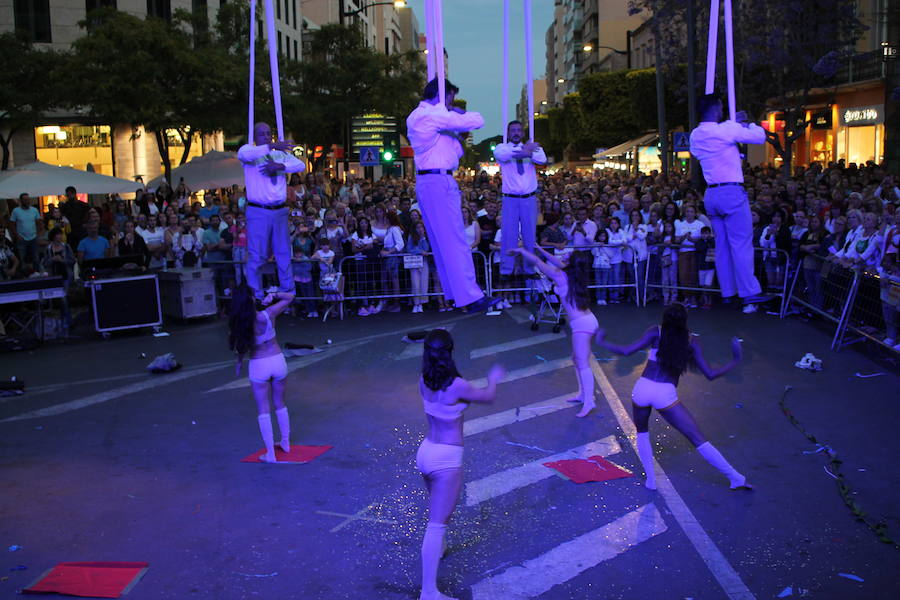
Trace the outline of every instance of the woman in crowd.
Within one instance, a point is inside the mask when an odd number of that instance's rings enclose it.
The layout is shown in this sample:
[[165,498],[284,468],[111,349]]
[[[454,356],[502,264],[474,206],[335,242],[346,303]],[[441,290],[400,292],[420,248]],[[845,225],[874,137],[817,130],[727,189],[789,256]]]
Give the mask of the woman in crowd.
[[595,277],[594,283],[599,286],[596,291],[596,304],[599,306],[607,306],[610,293],[609,287],[612,281],[612,258],[617,250],[609,246],[609,235],[607,230],[597,230],[596,246],[591,251],[593,258],[593,266]]
[[611,251],[610,255],[611,275],[610,285],[614,286],[610,292],[610,302],[613,304],[618,304],[622,295],[620,286],[624,283],[624,271],[626,266],[624,262],[624,254],[628,246],[628,240],[626,232],[621,227],[621,223],[619,217],[611,216],[608,221],[610,226],[607,230],[608,240],[608,246]]
[[405,248],[405,242],[401,225],[396,211],[392,210],[387,212],[389,227],[384,237],[381,255],[384,259],[384,278],[382,282],[383,290],[386,294],[393,294],[386,307],[383,301],[378,305],[388,312],[400,312],[399,302],[400,288],[400,266],[403,259],[397,255],[402,254]]
[[350,268],[350,274],[351,282],[357,292],[361,297],[358,315],[363,317],[376,314],[381,311],[373,297],[378,295],[381,276],[380,261],[376,244],[376,240],[372,232],[369,219],[361,216],[357,221],[357,228],[350,238],[351,249],[356,259],[346,263]]
[[540,270],[554,284],[556,292],[565,311],[572,334],[573,361],[580,389],[580,400],[583,405],[577,417],[586,417],[595,407],[594,380],[590,365],[590,353],[591,339],[598,328],[597,320],[590,308],[590,270],[592,263],[592,255],[585,251],[573,251],[564,261],[538,247],[543,259],[520,247],[509,251],[521,256]]
[[245,357],[249,357],[249,378],[253,395],[257,405],[259,427],[265,447],[265,453],[259,457],[261,462],[277,463],[269,397],[274,407],[281,437],[280,448],[285,452],[290,452],[290,422],[287,408],[284,402],[285,380],[287,373],[287,365],[276,338],[274,322],[291,304],[294,294],[282,292],[266,295],[261,306],[257,306],[251,290],[246,284],[240,284],[232,291],[229,319],[230,334],[229,339],[230,349],[237,354],[237,373],[241,371]]
[[627,230],[627,234],[630,239],[630,246],[633,254],[633,258],[637,271],[637,295],[639,302],[642,301],[645,295],[646,278],[648,255],[648,236],[649,226],[644,223],[642,214],[639,209],[633,209],[630,214],[630,222]]
[[473,218],[473,214],[469,208],[465,206],[461,207],[466,241],[467,242],[471,250],[476,250],[481,242],[481,231],[477,220]]
[[731,489],[750,489],[745,476],[738,472],[706,438],[697,425],[691,413],[678,399],[676,389],[681,376],[689,369],[697,369],[710,381],[726,374],[738,365],[742,356],[740,340],[732,338],[732,361],[717,369],[712,368],[703,356],[699,343],[690,333],[687,323],[687,311],[681,303],[674,303],[664,310],[661,325],[651,327],[637,340],[628,346],[620,346],[606,341],[604,329],[598,330],[594,339],[598,345],[618,355],[629,356],[642,349],[649,348],[648,359],[642,375],[635,384],[632,395],[632,414],[637,433],[638,454],[646,474],[645,486],[649,489],[656,489],[652,444],[649,437],[649,420],[654,408],[693,444],[701,456],[728,478]]
[[661,281],[664,306],[674,303],[677,299],[678,273],[678,249],[676,246],[675,224],[671,221],[666,221],[663,225],[659,248],[660,254]]
[[806,297],[813,306],[821,310],[824,304],[821,276],[824,260],[827,255],[827,249],[824,245],[828,233],[825,229],[821,217],[814,215],[809,218],[809,225],[801,240],[799,245],[801,265],[806,291]]
[[[788,254],[791,248],[791,242],[790,231],[785,221],[786,217],[784,211],[776,210],[772,215],[772,221],[764,230],[758,241],[760,247],[769,249],[764,255],[764,259],[768,288],[782,289],[786,272]],[[773,251],[777,249],[784,252]]]
[[[313,219],[303,216],[304,221],[294,229],[291,235],[292,259],[292,273],[294,283],[307,318],[318,318],[317,305],[317,300],[320,295],[314,282],[311,256],[315,248],[315,244],[310,233],[312,226]],[[292,314],[296,314],[296,309],[292,307]]]
[[370,222],[373,234],[376,239],[376,243],[380,246],[382,245],[387,232],[391,225],[388,219],[386,210],[383,204],[378,204],[374,206],[372,218]]
[[426,484],[429,501],[428,522],[421,547],[422,581],[420,600],[453,600],[438,591],[437,576],[448,522],[457,504],[463,486],[463,414],[470,403],[490,403],[495,399],[497,385],[505,375],[503,368],[495,364],[487,375],[487,387],[477,388],[460,376],[453,358],[453,339],[445,329],[432,329],[424,340],[422,367],[419,389],[428,425],[428,431],[417,452],[416,465]]
[[428,284],[430,271],[428,261],[428,256],[431,250],[426,235],[424,223],[420,221],[413,224],[413,229],[409,236],[405,250],[408,254],[421,256],[423,265],[407,269],[410,275],[413,298],[413,313],[422,313],[424,304],[428,302]]
[[[697,217],[697,208],[692,204],[684,204],[683,209],[684,219],[675,221],[676,243],[681,245],[677,253],[678,269],[678,284],[683,287],[698,287],[697,265],[695,247],[696,240],[700,238],[700,234],[703,224]],[[695,291],[684,290],[685,307],[693,308],[697,307],[697,296]]]

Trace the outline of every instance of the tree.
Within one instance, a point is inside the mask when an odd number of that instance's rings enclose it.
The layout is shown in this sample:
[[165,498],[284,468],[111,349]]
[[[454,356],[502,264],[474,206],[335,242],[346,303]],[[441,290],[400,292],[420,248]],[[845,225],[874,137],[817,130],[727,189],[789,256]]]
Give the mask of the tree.
[[[186,160],[193,132],[219,130],[232,114],[240,114],[235,101],[239,96],[240,57],[209,42],[194,46],[195,39],[182,20],[176,19],[171,23],[152,17],[141,19],[126,13],[106,10],[92,12],[89,21],[81,22],[88,32],[73,43],[71,62],[67,74],[70,85],[83,91],[77,101],[84,104],[91,115],[111,123],[128,123],[142,126],[154,135],[167,179],[171,176],[168,130],[175,129],[186,143],[180,161]],[[90,85],[79,85],[88,80]]]
[[59,102],[62,88],[58,84],[58,79],[54,72],[59,68],[61,60],[59,53],[53,51],[35,49],[28,40],[13,33],[0,34],[0,64],[4,65],[0,72],[0,147],[2,147],[2,159],[0,170],[8,170],[10,160],[10,148],[12,137],[19,131],[35,127],[44,113]]
[[353,117],[370,112],[375,112],[398,117],[401,130],[405,130],[405,117],[415,106],[424,83],[422,62],[415,51],[389,55],[382,54],[367,46],[358,27],[329,24],[312,33],[310,51],[301,62],[289,62],[282,73],[282,86],[286,119],[295,135],[309,147],[322,146],[327,147],[344,139],[347,126]]

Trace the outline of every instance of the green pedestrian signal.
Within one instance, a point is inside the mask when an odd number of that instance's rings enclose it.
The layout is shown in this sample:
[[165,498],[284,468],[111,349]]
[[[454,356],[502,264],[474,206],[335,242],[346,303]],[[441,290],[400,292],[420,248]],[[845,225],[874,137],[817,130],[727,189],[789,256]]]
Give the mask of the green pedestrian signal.
[[394,159],[394,152],[390,149],[382,149],[381,155],[381,159],[383,163],[393,163]]

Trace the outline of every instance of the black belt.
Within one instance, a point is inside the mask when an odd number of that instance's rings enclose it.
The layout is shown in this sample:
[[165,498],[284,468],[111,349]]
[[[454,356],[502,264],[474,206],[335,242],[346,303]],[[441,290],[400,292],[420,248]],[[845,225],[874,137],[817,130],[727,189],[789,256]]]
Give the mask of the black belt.
[[727,186],[741,186],[745,185],[741,182],[724,182],[726,183],[721,183],[709,184],[708,186],[709,188],[713,188]]
[[444,174],[452,176],[454,171],[451,169],[429,169],[425,170],[417,170],[415,175],[426,175],[435,174],[444,175]]
[[287,207],[285,203],[275,205],[271,205],[261,204],[253,202],[248,201],[247,204],[248,206],[270,210],[276,210]]
[[536,193],[536,191],[526,194],[516,194],[504,193],[501,195],[505,197],[516,198],[528,198],[533,197]]

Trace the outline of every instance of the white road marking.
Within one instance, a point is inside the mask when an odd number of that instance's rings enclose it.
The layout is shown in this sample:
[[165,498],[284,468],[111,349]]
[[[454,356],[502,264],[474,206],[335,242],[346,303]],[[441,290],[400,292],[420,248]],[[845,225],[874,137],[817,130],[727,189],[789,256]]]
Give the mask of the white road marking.
[[[357,342],[338,348],[330,347],[325,352],[309,355],[291,360],[288,364],[288,374],[329,358],[337,356],[365,343],[366,342]],[[203,393],[213,393],[222,391],[248,388],[252,387],[248,377],[242,377],[231,382],[208,390]]]
[[[658,491],[663,498],[672,514],[683,530],[712,574],[730,599],[735,600],[756,600],[754,596],[697,520],[671,482],[660,464],[654,459]],[[612,411],[636,453],[636,430],[626,409],[597,361],[592,359],[591,366],[596,380]],[[730,493],[723,487],[723,493]]]
[[649,503],[599,528],[561,544],[539,556],[507,569],[501,573],[483,580],[472,586],[472,600],[525,600],[536,597],[594,567],[605,561],[611,560],[647,540],[666,531],[667,527],[663,518],[654,504]]
[[[521,379],[548,372],[559,370],[573,365],[572,358],[563,358],[548,361],[515,370],[509,371],[501,383],[507,383]],[[477,387],[484,387],[487,383],[487,378],[479,378],[470,382]]]
[[603,439],[534,461],[490,475],[481,479],[466,483],[465,489],[467,506],[474,506],[480,503],[556,475],[557,471],[547,467],[542,463],[571,459],[586,458],[592,456],[609,456],[621,452],[621,447],[614,436],[608,436]]
[[345,517],[345,520],[330,530],[333,533],[339,530],[354,521],[361,520],[395,525],[398,522],[394,520],[381,519],[362,516],[367,512],[379,504],[373,503],[353,515],[327,511],[316,511],[317,514],[340,517]]
[[473,350],[470,353],[470,359],[474,359],[494,354],[559,340],[563,340],[567,339],[565,335],[561,334],[548,334],[534,335],[503,343]]
[[532,312],[523,306],[517,306],[513,308],[503,311],[514,320],[519,325],[531,322]]
[[578,395],[578,391],[571,393],[508,410],[465,421],[464,426],[464,436],[468,436],[499,428],[514,423],[531,419],[569,408],[576,408],[575,404],[566,401]]

